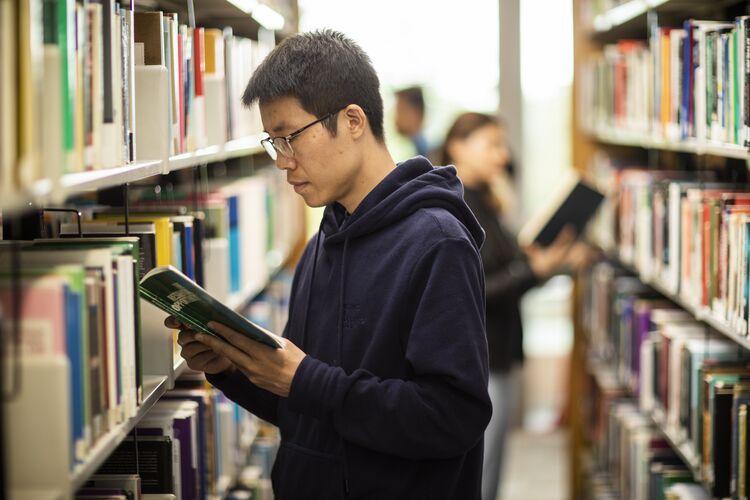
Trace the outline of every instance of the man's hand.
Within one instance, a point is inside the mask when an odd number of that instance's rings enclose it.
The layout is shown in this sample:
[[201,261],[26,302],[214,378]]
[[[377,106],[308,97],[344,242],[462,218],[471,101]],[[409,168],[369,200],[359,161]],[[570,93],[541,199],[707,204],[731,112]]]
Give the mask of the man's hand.
[[197,340],[196,337],[197,333],[172,316],[170,316],[165,319],[164,323],[166,327],[180,330],[177,341],[182,346],[181,355],[186,361],[188,365],[191,369],[204,372],[208,374],[216,374],[224,372],[228,370],[234,370],[234,366],[229,359],[215,352],[207,345]]
[[228,327],[211,321],[207,326],[222,336],[227,341],[208,335],[199,333],[195,334],[195,340],[211,349],[213,353],[230,361],[238,369],[255,385],[284,398],[289,395],[291,384],[298,367],[305,357],[305,353],[287,339],[283,339],[284,343],[281,348],[275,349],[250,339]]

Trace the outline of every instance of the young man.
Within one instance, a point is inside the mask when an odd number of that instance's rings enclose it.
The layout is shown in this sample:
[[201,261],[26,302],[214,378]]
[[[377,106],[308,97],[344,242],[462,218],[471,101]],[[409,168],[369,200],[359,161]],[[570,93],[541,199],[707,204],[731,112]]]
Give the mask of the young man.
[[[206,372],[208,380],[245,408],[280,428],[281,444],[272,475],[276,499],[345,498],[402,499],[478,499],[480,495],[483,432],[492,412],[487,390],[488,358],[484,326],[484,283],[479,251],[484,234],[462,197],[462,187],[453,168],[435,168],[421,157],[395,165],[383,143],[383,109],[378,78],[367,55],[343,34],[326,30],[287,38],[263,62],[249,82],[243,98],[245,105],[259,100],[263,125],[270,137],[263,144],[308,206],[326,206],[319,233],[310,241],[295,271],[284,348],[270,349],[220,325],[212,325],[228,342],[183,329],[178,337],[189,367]],[[180,327],[172,317],[166,325]]]
[[424,135],[423,128],[425,110],[425,106],[422,88],[417,86],[401,89],[395,93],[396,99],[395,125],[399,134],[408,138],[412,143],[416,151],[417,155],[428,157],[430,150],[428,143]]

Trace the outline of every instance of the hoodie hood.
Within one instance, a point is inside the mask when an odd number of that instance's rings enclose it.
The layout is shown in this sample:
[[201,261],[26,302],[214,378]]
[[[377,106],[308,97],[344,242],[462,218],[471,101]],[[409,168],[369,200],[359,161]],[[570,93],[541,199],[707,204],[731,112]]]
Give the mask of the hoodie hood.
[[339,244],[377,231],[384,227],[389,226],[423,208],[441,208],[448,211],[463,224],[470,234],[477,249],[481,246],[484,240],[484,232],[463,197],[463,186],[453,166],[435,167],[424,157],[417,157],[398,164],[365,198],[350,217],[345,217],[345,209],[340,204],[335,203],[326,207],[321,225],[321,229],[326,236],[325,245]]

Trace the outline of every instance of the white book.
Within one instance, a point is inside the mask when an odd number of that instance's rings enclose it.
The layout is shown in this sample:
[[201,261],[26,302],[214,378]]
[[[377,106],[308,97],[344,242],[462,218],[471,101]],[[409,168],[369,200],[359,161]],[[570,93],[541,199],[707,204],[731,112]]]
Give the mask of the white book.
[[22,391],[4,404],[6,435],[5,453],[14,459],[5,462],[8,485],[11,489],[49,489],[68,492],[70,487],[71,461],[70,405],[71,395],[69,384],[70,364],[65,355],[49,356],[18,359],[18,373],[22,381]]
[[62,94],[60,90],[60,83],[62,79],[61,68],[61,54],[57,45],[44,45],[44,88],[42,105],[44,109],[45,118],[42,122],[42,175],[51,179],[55,179],[61,174],[65,159],[63,150],[62,123]]
[[168,48],[170,63],[169,69],[171,113],[171,128],[172,132],[171,136],[171,154],[180,154],[180,110],[179,65],[180,63],[178,53],[178,36],[179,28],[177,14],[172,17],[165,17],[168,24],[168,33],[165,33],[168,44]]
[[135,92],[138,96],[136,103],[136,113],[137,145],[136,160],[162,160],[166,162],[169,156],[169,131],[167,127],[169,120],[169,87],[167,67],[158,65],[140,65],[135,67]]
[[204,258],[204,267],[205,289],[223,303],[227,300],[230,288],[229,274],[230,276],[229,263],[229,244],[227,238],[215,238],[204,240],[205,249]]
[[86,4],[88,19],[89,36],[91,43],[91,99],[92,121],[92,145],[88,146],[86,168],[97,169],[102,168],[102,151],[104,135],[103,98],[104,83],[103,64],[103,53],[102,4]]

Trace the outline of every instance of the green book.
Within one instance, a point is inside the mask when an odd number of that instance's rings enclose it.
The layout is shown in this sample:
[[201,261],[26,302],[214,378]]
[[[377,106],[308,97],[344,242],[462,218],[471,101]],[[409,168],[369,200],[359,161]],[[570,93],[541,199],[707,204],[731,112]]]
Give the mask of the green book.
[[222,338],[220,334],[210,329],[207,324],[212,321],[225,325],[255,341],[262,343],[277,349],[283,345],[281,338],[247,319],[220,302],[208,292],[175,268],[171,266],[160,266],[153,269],[144,276],[139,285],[139,290],[141,297],[197,331],[217,337]]

